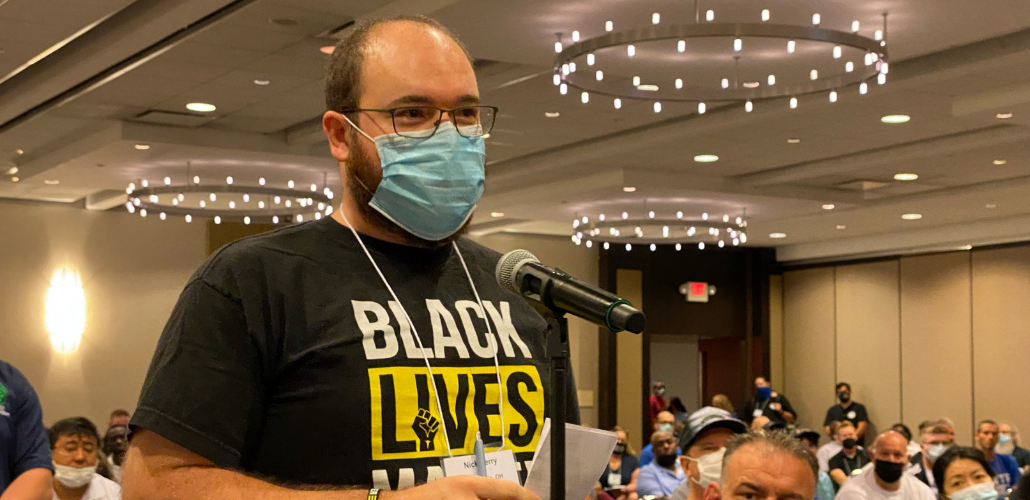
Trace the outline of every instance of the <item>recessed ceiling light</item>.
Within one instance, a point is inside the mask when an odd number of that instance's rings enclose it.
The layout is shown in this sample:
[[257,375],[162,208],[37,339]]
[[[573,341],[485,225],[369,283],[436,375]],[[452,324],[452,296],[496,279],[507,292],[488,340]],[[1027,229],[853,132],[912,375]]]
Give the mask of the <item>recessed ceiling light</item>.
[[495,218],[499,218],[504,217],[505,214],[501,212],[493,212],[492,211],[491,216]]
[[801,142],[801,139],[799,138],[788,138],[787,141],[790,144],[797,144]]
[[768,237],[775,239],[781,239],[786,237],[787,235],[784,233],[771,233]]
[[323,46],[319,49],[323,54],[330,55],[334,53],[335,47],[336,46]]
[[701,154],[694,157],[694,162],[704,163],[715,162],[719,160],[719,158],[717,155],[707,154]]
[[260,86],[266,86],[270,84],[270,80],[254,79],[253,83]]
[[196,103],[187,103],[186,108],[191,111],[205,113],[212,112],[216,110],[216,106],[206,103],[194,102]]
[[631,193],[636,191],[636,188],[632,186],[627,186],[623,187],[623,189],[624,192]]
[[20,181],[20,178],[16,176],[15,177],[11,177],[11,182],[12,182],[16,183]]
[[836,225],[836,229],[841,230],[846,229],[846,226],[844,225]]
[[140,150],[149,150],[151,146],[147,144],[136,144],[135,147],[135,149]]
[[918,179],[918,175],[913,173],[899,173],[894,176],[894,180],[903,181],[912,181]]
[[24,150],[20,149],[16,149],[15,152],[15,154],[19,155],[23,155],[25,153]]
[[835,205],[833,204],[825,204],[821,207],[825,210],[831,210],[835,208]]
[[13,175],[18,173],[19,169],[19,168],[15,166],[8,169],[7,172],[8,175]]
[[909,213],[911,214],[904,214],[902,215],[902,219],[907,220],[917,220],[922,218],[922,214],[913,213]]
[[1009,112],[1007,113],[1000,113],[996,114],[996,118],[1001,119],[1008,119],[1012,117],[1014,113]]
[[760,83],[756,81],[754,82],[744,82],[743,85],[746,88],[755,88],[759,87]]
[[997,208],[997,205],[993,203],[992,203],[984,205],[986,206],[984,207],[988,209],[993,209]]
[[996,165],[1003,165],[1007,163],[1007,160],[1003,159],[995,159],[997,160],[993,160],[993,164]]
[[653,92],[659,90],[659,87],[657,85],[649,84],[642,84],[635,87],[639,90],[644,91],[649,91]]
[[896,124],[905,123],[910,121],[910,116],[906,115],[886,115],[881,118],[881,122],[887,124]]
[[60,184],[60,181],[58,180],[44,180],[44,183],[48,185],[56,185]]
[[560,116],[560,112],[544,112],[545,116],[549,118],[555,118]]

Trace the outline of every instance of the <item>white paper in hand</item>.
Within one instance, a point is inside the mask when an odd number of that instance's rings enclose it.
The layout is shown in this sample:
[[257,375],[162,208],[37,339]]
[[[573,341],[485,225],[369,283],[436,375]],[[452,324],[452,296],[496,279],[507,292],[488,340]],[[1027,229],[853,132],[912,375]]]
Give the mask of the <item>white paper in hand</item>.
[[[566,423],[566,500],[585,498],[591,491],[608,464],[612,452],[617,442],[617,435],[612,432]],[[550,446],[550,419],[545,420],[530,471],[526,479],[525,488],[537,495],[543,500],[550,500],[551,453]]]

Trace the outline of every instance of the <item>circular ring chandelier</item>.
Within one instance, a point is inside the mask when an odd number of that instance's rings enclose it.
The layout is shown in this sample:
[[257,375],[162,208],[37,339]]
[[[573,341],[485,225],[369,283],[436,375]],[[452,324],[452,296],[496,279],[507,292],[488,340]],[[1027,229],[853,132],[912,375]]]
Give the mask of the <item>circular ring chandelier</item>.
[[[660,13],[653,13],[650,26],[615,32],[612,20],[605,24],[605,34],[581,41],[577,30],[572,33],[572,45],[564,46],[560,32],[555,47],[556,53],[553,82],[563,96],[572,88],[581,91],[581,100],[585,105],[594,94],[613,98],[614,109],[621,109],[624,100],[651,101],[656,113],[661,111],[661,102],[698,103],[698,113],[705,113],[706,102],[743,103],[746,111],[751,113],[754,101],[790,97],[790,108],[797,108],[799,96],[826,92],[831,102],[837,102],[838,90],[858,85],[859,94],[867,94],[870,79],[885,85],[888,69],[886,34],[887,14],[883,13],[883,26],[870,38],[859,34],[859,21],[852,21],[851,32],[822,28],[820,14],[814,14],[811,25],[771,24],[769,9],[761,10],[761,22],[729,23],[714,23],[714,11],[708,10],[702,19],[699,1],[694,2],[694,24],[660,25]],[[621,57],[631,59],[637,54],[636,44],[669,41],[668,51],[686,52],[687,40],[725,40],[727,62],[733,61],[733,72],[723,76],[718,83],[688,86],[679,78],[658,84],[641,80],[641,76],[604,75],[602,57],[594,53],[605,49],[625,47]],[[815,68],[803,75],[756,74],[748,65],[750,61],[746,48],[754,39],[775,39],[783,41],[781,52],[787,56],[795,53],[799,42],[823,44],[827,55],[838,70],[830,74],[821,74]],[[845,48],[865,55],[857,62],[844,56]],[[744,79],[742,73],[751,73]]]
[[283,188],[269,185],[264,177],[257,179],[257,185],[240,183],[230,175],[226,177],[224,183],[202,185],[200,175],[194,175],[187,163],[185,182],[178,182],[167,176],[160,185],[152,186],[146,178],[129,184],[126,190],[129,199],[125,206],[129,213],[139,213],[142,218],[154,213],[160,220],[165,220],[170,216],[182,216],[188,224],[196,217],[212,218],[216,225],[224,221],[272,224],[302,222],[306,219],[319,219],[332,213],[334,209],[332,205],[333,191],[326,186],[325,175],[321,187],[313,183],[305,189],[290,179]]
[[645,208],[645,214],[635,215],[625,212],[615,216],[598,215],[594,218],[587,216],[577,217],[572,224],[574,233],[571,238],[573,243],[591,248],[596,243],[606,250],[623,246],[626,251],[631,251],[635,245],[647,245],[652,252],[656,250],[658,244],[674,244],[676,251],[681,250],[684,245],[695,245],[703,251],[709,244],[722,248],[728,244],[734,246],[747,242],[747,229],[746,211],[735,217],[725,214],[720,217],[702,213],[700,217],[688,217],[681,211],[676,212],[675,216],[661,216]]

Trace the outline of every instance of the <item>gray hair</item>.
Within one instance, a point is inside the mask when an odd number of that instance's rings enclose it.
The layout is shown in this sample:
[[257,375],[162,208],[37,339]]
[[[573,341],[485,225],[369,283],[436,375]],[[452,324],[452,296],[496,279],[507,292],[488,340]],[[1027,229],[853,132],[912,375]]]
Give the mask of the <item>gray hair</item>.
[[795,439],[788,432],[781,430],[770,431],[766,429],[733,436],[727,444],[723,460],[723,477],[719,481],[724,483],[726,467],[733,454],[739,450],[749,445],[759,446],[764,445],[782,453],[789,455],[807,464],[813,475],[813,484],[818,483],[819,465],[816,458],[799,439]]
[[455,34],[435,19],[422,15],[400,15],[371,19],[359,22],[348,36],[337,44],[328,62],[325,84],[325,98],[327,110],[345,113],[357,108],[362,91],[361,84],[363,62],[371,32],[378,26],[394,22],[410,22],[420,24],[439,31],[451,39],[459,46],[472,64],[473,60],[465,45],[460,42]]

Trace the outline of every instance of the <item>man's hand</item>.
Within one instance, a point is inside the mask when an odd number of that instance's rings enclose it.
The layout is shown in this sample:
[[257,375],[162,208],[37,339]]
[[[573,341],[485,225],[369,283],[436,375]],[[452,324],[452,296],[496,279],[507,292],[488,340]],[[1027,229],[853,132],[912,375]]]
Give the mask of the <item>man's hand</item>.
[[541,500],[537,496],[513,482],[506,480],[467,475],[442,478],[418,487],[394,492],[385,492],[379,496],[384,500]]

